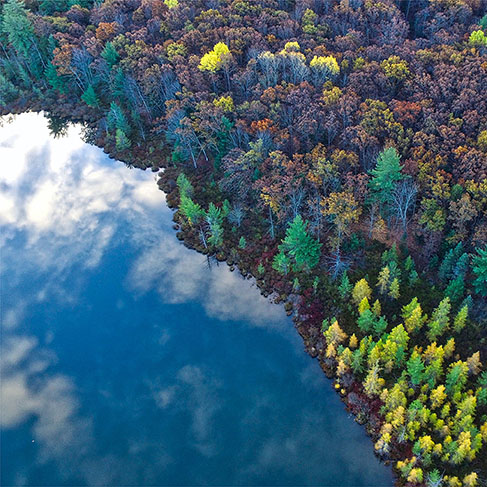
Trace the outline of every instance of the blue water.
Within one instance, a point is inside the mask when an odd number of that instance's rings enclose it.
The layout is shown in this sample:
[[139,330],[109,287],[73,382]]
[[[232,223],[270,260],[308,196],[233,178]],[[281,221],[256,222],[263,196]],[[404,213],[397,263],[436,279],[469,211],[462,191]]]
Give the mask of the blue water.
[[263,299],[252,282],[230,272],[226,265],[209,265],[205,257],[185,248],[176,240],[169,211],[151,173],[128,169],[122,164],[108,159],[101,150],[81,143],[78,127],[71,127],[66,138],[52,138],[42,115],[25,114],[0,127],[1,375],[1,485],[284,485],[391,486],[391,471],[375,459],[371,441],[347,413],[317,364],[303,352],[301,341],[282,308]]

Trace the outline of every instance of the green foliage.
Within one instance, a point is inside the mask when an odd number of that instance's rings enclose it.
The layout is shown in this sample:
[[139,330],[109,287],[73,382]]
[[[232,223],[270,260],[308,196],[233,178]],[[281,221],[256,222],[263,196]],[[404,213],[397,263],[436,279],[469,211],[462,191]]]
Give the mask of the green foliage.
[[192,197],[193,195],[193,187],[191,183],[184,173],[181,172],[178,176],[176,181],[179,191],[180,196],[185,196]]
[[474,255],[472,262],[472,269],[475,276],[476,276],[473,283],[476,292],[482,296],[487,296],[487,247],[484,249],[476,249],[477,255]]
[[285,253],[293,262],[293,268],[296,270],[309,270],[315,267],[319,263],[321,244],[307,233],[308,222],[302,219],[301,215],[297,215],[286,231],[286,237],[279,246],[280,251]]
[[88,106],[93,107],[98,107],[99,102],[95,92],[93,86],[90,84],[86,90],[84,92],[81,97],[81,98]]
[[285,253],[281,250],[274,258],[272,266],[273,268],[274,269],[280,273],[285,275],[289,272],[291,265],[290,259],[287,257]]
[[187,193],[183,192],[180,198],[180,204],[179,208],[182,213],[186,218],[190,225],[195,225],[205,214],[204,210],[188,196],[187,197]]
[[117,151],[123,151],[131,147],[131,142],[122,129],[117,128],[116,131],[116,147]]
[[381,152],[378,157],[376,167],[370,171],[371,178],[369,184],[372,199],[380,202],[381,203],[387,203],[391,200],[392,193],[396,183],[404,178],[404,177],[401,173],[403,166],[400,165],[400,157],[396,149],[391,147]]
[[407,363],[407,370],[413,385],[418,386],[422,381],[425,367],[420,355],[415,351],[414,351],[411,356]]
[[469,44],[476,47],[486,47],[487,45],[487,37],[483,31],[481,30],[477,30],[472,32],[469,38]]
[[7,0],[3,7],[2,16],[1,31],[7,35],[8,40],[17,52],[27,58],[29,57],[29,51],[31,48],[34,41],[34,29],[32,23],[28,18],[26,9],[23,0]]
[[241,236],[239,240],[239,244],[238,244],[240,249],[245,249],[246,247],[246,240],[244,236]]
[[114,128],[123,132],[125,135],[130,133],[130,127],[127,121],[126,117],[121,108],[117,103],[111,102],[110,106],[110,110],[107,116],[108,127],[112,129]]
[[346,270],[342,275],[340,286],[339,285],[338,290],[342,299],[346,299],[349,296],[352,289],[352,286],[349,279]]
[[101,54],[102,57],[106,62],[109,66],[111,68],[116,64],[118,63],[119,59],[119,55],[112,42],[107,42]]

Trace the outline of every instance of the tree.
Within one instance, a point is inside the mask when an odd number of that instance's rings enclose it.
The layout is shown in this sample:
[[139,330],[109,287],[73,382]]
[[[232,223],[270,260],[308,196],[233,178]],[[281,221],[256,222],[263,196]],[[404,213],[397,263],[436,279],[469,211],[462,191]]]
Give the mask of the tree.
[[6,34],[9,42],[11,43],[15,50],[25,58],[29,58],[29,51],[34,43],[34,29],[32,24],[27,15],[26,9],[23,0],[7,0],[3,7],[2,14],[2,21],[1,28],[2,32]]
[[86,90],[84,92],[81,97],[81,98],[88,106],[93,107],[98,107],[98,100],[96,94],[92,85],[90,84]]
[[220,43],[215,44],[214,48],[202,57],[198,68],[202,71],[207,71],[214,74],[222,68],[224,60],[230,56],[230,51],[227,45],[222,42],[218,42]]
[[353,289],[352,294],[352,299],[356,306],[359,306],[361,302],[365,297],[369,300],[372,294],[372,291],[366,279],[364,278],[358,281],[357,281]]
[[180,203],[179,208],[182,213],[187,219],[189,224],[192,225],[196,224],[205,214],[204,210],[200,206],[200,205],[196,203],[185,193],[183,193],[180,198]]
[[116,131],[116,147],[117,151],[123,151],[131,147],[131,142],[122,129],[117,128]]
[[279,250],[283,252],[294,261],[293,267],[297,270],[309,270],[315,267],[319,263],[321,244],[308,234],[307,230],[308,222],[302,219],[301,215],[297,215],[287,229],[285,238],[279,246]]
[[459,311],[454,319],[453,328],[456,333],[458,333],[464,328],[466,324],[466,320],[468,316],[468,305],[464,305]]
[[411,383],[417,387],[422,381],[425,368],[424,364],[421,357],[418,352],[414,351],[411,356],[407,363],[407,369],[411,379]]
[[482,296],[487,296],[487,247],[484,249],[476,249],[477,253],[472,260],[472,269],[476,277],[473,283],[476,292]]
[[370,171],[371,178],[369,182],[369,186],[372,200],[378,200],[381,204],[390,203],[394,189],[397,182],[405,178],[401,173],[403,166],[400,165],[400,157],[396,149],[392,147],[390,147],[379,154],[375,168]]
[[471,33],[469,39],[469,44],[476,47],[486,47],[487,45],[487,37],[482,30],[476,30]]
[[335,57],[331,56],[314,56],[310,63],[311,70],[313,82],[316,86],[321,86],[326,81],[333,78],[339,74],[340,70],[339,66]]
[[325,216],[328,216],[335,226],[336,234],[335,245],[333,247],[340,248],[343,238],[350,233],[352,224],[357,222],[362,210],[358,205],[352,193],[347,191],[341,192],[333,192],[326,198],[322,201],[323,209],[322,211]]
[[106,43],[104,48],[101,54],[101,56],[106,62],[109,66],[111,68],[116,64],[118,63],[119,59],[119,55],[112,42],[111,43],[110,41]]
[[340,286],[338,288],[339,293],[342,298],[343,299],[347,298],[352,290],[352,286],[349,279],[346,271],[344,271],[342,275]]
[[445,383],[446,391],[451,398],[457,392],[461,392],[463,388],[467,381],[469,369],[467,363],[462,361],[458,361],[450,365],[449,370],[447,374]]

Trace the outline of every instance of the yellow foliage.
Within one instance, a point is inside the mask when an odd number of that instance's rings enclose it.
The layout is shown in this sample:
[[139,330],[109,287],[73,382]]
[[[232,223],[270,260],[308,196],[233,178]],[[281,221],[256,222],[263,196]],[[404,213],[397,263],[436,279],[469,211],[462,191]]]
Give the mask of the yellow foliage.
[[207,71],[215,73],[222,67],[223,61],[230,53],[228,46],[224,42],[219,42],[214,46],[213,50],[205,54],[202,58],[199,65],[199,69],[202,71]]
[[219,98],[214,100],[213,101],[213,105],[216,107],[220,108],[225,112],[232,112],[234,109],[234,104],[233,100],[231,96],[223,96]]

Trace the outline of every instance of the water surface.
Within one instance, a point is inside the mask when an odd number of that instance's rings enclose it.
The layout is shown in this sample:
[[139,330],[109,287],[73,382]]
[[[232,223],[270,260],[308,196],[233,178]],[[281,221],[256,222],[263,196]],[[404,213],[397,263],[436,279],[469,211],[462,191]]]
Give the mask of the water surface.
[[52,138],[42,115],[25,114],[0,128],[1,374],[1,485],[283,485],[392,486],[391,472],[373,457],[371,442],[347,414],[318,365],[304,353],[301,340],[281,308],[263,299],[252,282],[230,272],[226,265],[208,267],[207,258],[185,248],[176,240],[169,211],[151,173],[130,169],[80,140],[78,127],[71,127],[64,138]]

